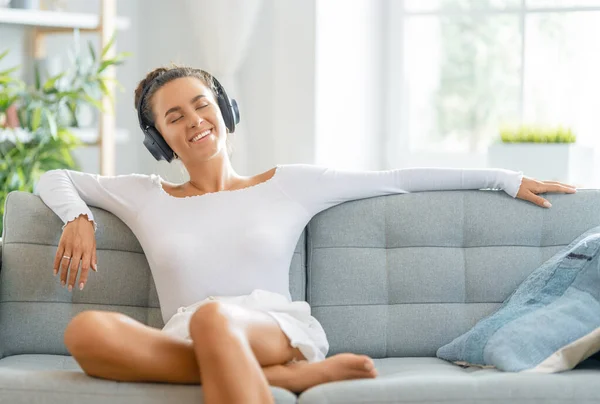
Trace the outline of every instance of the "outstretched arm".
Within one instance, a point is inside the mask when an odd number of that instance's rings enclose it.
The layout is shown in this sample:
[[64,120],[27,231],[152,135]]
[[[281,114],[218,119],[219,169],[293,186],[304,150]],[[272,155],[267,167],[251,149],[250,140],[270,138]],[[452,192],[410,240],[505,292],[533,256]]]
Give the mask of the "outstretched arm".
[[306,164],[291,164],[280,167],[282,171],[278,182],[283,191],[302,205],[306,210],[311,215],[346,201],[399,193],[426,191],[480,189],[501,189],[514,198],[516,198],[524,173],[503,169],[421,168],[408,168],[374,171],[345,170]]

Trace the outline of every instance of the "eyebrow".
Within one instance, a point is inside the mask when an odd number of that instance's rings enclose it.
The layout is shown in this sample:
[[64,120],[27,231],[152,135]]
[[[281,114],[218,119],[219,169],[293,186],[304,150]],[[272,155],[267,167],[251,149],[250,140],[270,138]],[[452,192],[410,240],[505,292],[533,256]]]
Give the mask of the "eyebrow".
[[[166,111],[165,116],[164,114],[165,118],[169,113],[181,110],[181,107],[177,106],[175,107],[173,107]],[[202,94],[200,94],[191,99],[190,103],[193,103],[197,101],[197,100],[206,96]]]

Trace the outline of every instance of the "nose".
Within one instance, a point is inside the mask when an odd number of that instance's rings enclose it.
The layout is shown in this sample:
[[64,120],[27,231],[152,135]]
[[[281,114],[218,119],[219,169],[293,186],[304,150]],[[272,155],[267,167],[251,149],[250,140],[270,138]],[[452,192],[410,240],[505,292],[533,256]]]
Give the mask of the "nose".
[[192,116],[190,119],[190,128],[198,127],[204,121],[201,117],[196,115],[192,115]]

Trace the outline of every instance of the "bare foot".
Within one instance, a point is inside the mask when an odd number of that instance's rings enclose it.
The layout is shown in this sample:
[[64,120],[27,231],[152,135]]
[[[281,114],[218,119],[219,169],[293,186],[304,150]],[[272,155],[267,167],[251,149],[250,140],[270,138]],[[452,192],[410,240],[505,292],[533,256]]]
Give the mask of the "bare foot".
[[341,353],[328,358],[320,362],[309,363],[305,361],[298,362],[285,365],[281,365],[263,369],[271,385],[282,387],[294,392],[299,393],[319,384],[336,381],[366,378],[375,378],[377,375],[377,371],[371,358],[367,356],[348,353]]

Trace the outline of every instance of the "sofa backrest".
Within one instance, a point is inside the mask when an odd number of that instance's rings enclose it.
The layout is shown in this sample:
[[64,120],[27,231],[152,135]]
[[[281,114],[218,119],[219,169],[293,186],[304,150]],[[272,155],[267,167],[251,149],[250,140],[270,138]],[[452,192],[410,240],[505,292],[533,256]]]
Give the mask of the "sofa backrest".
[[421,192],[391,195],[347,202],[324,211],[313,217],[307,228],[307,297],[315,316],[325,328],[330,344],[330,354],[341,352],[364,353],[376,357],[413,356],[435,356],[436,350],[473,327],[479,320],[495,311],[531,272],[585,231],[600,224],[600,189],[581,189],[575,194],[543,193],[554,206],[548,210],[527,201],[512,198],[501,190],[466,190]]
[[[94,309],[122,312],[148,325],[159,328],[164,325],[160,312],[157,294],[151,272],[141,246],[129,228],[113,214],[97,208],[91,208],[96,220],[103,225],[98,227],[96,238],[99,269],[97,273],[90,271],[88,283],[82,292],[75,288],[71,292],[61,287],[58,277],[53,276],[52,269],[55,254],[62,232],[62,221],[41,200],[39,196],[23,192],[11,192],[6,199],[2,243],[2,266],[0,272],[0,357],[21,354],[42,353],[68,355],[63,339],[64,330],[70,319],[81,311]],[[294,300],[305,300],[306,271],[305,266],[305,231],[300,236],[290,267],[290,289]]]
[[[314,216],[299,239],[290,266],[290,287],[294,300],[307,300],[327,333],[330,344],[330,353],[345,352],[365,353],[375,357],[402,356],[434,356],[437,349],[472,327],[479,320],[494,311],[533,270],[588,229],[600,225],[600,190],[582,189],[575,195],[545,194],[554,207],[545,209],[495,190],[432,191],[384,196],[346,202]],[[0,274],[0,357],[23,353],[69,354],[63,344],[63,332],[69,320],[80,311],[92,309],[119,311],[158,329],[163,326],[155,286],[141,246],[128,228],[111,213],[92,207],[100,226],[96,235],[99,267],[98,273],[91,272],[89,283],[83,291],[68,292],[52,274],[52,264],[61,233],[62,222],[36,195],[14,191],[7,197],[4,221],[2,267]]]

